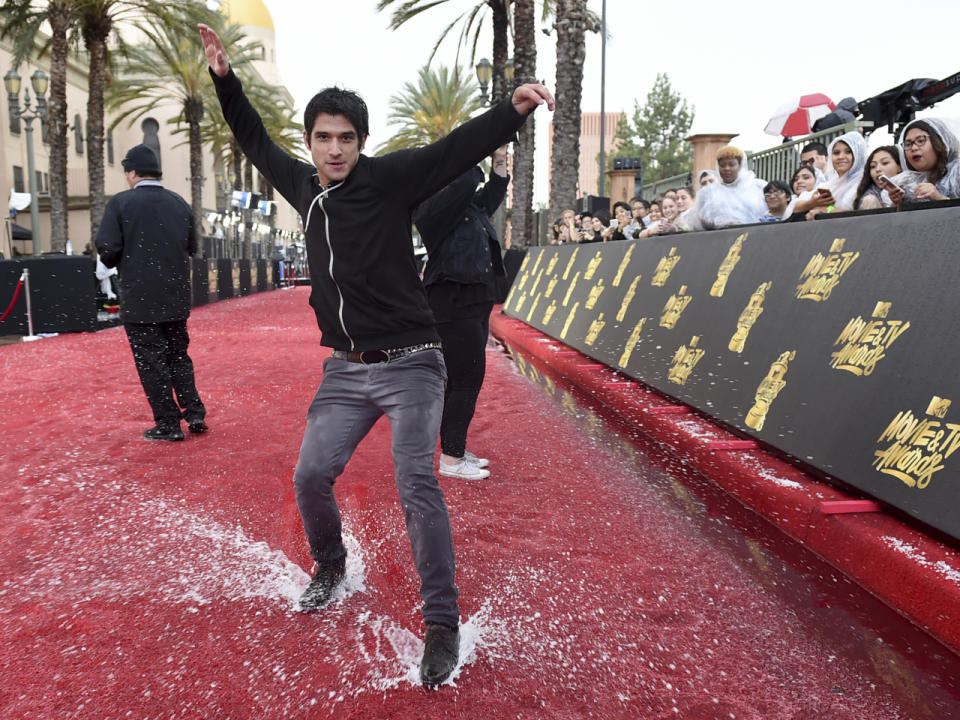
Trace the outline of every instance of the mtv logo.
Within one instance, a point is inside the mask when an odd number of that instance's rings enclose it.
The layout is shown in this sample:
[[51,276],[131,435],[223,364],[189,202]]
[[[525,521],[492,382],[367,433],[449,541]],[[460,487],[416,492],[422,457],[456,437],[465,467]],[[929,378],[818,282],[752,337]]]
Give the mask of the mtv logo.
[[944,418],[951,403],[951,400],[934,396],[931,401],[926,411],[926,414],[943,419]]

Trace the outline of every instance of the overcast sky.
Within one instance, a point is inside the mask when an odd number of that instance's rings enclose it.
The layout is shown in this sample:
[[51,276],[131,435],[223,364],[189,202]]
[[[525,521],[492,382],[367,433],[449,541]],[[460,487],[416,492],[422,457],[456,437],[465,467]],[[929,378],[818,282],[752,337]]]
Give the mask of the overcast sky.
[[[960,22],[960,0],[936,0],[916,5],[888,0],[849,4],[760,2],[752,0],[643,3],[638,0],[607,0],[606,112],[633,111],[635,101],[643,102],[658,72],[668,72],[672,85],[696,110],[692,132],[739,133],[734,143],[753,151],[776,145],[780,139],[764,134],[762,129],[775,109],[795,95],[822,91],[836,102],[847,95],[861,100],[917,77],[942,79],[960,71],[960,57],[954,44]],[[359,91],[371,110],[370,152],[393,133],[386,123],[389,97],[415,78],[444,27],[479,0],[449,0],[396,31],[388,31],[389,13],[376,13],[377,0],[319,0],[309,4],[293,0],[265,0],[276,25],[279,71],[300,111],[315,91],[333,83]],[[588,33],[582,111],[601,110],[601,42],[598,34]],[[538,134],[535,202],[546,202],[546,127],[550,114],[540,107],[537,111]],[[538,75],[554,90],[556,36],[538,33]],[[959,94],[924,114],[960,117]],[[456,52],[456,42],[447,41],[433,62],[453,65]],[[491,55],[488,18],[477,56]],[[871,147],[886,141],[885,133],[873,133]],[[602,0],[589,0],[589,7],[600,16]],[[838,8],[833,18],[827,13],[830,7]]]

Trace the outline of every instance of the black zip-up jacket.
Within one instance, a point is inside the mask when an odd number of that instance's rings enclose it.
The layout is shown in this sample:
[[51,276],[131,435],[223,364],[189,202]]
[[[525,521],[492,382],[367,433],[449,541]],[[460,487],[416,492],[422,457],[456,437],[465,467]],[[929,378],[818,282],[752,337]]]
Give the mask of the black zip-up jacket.
[[414,213],[414,221],[427,249],[428,258],[422,283],[427,287],[442,281],[464,284],[493,284],[495,275],[505,276],[496,232],[490,221],[490,217],[504,200],[510,178],[493,173],[479,191],[475,187],[484,180],[482,170],[475,166],[421,204]]
[[412,208],[508,141],[525,121],[508,99],[452,131],[448,136],[424,148],[404,150],[373,158],[361,154],[348,178],[325,188],[318,182],[316,168],[287,154],[270,140],[257,113],[244,95],[240,81],[231,70],[223,79],[211,72],[225,118],[245,154],[279,193],[301,214],[305,228],[307,254],[312,286],[310,303],[316,314],[323,345],[342,350],[390,349],[439,340],[414,258],[411,225]]
[[99,256],[108,268],[117,267],[119,272],[120,316],[123,323],[157,323],[184,320],[189,316],[191,308],[190,267],[189,257],[197,251],[197,240],[192,209],[179,195],[158,185],[147,182],[132,189],[118,193],[108,203],[95,240]]

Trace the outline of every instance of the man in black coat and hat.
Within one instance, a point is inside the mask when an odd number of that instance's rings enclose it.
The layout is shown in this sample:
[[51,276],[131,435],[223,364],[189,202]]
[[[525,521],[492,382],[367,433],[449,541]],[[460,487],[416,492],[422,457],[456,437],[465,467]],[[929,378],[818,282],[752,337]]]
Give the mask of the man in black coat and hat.
[[108,268],[117,267],[119,272],[120,313],[143,388],[154,415],[155,426],[143,432],[145,440],[182,441],[181,419],[185,419],[191,433],[200,434],[208,429],[205,419],[206,412],[195,385],[193,364],[187,352],[189,341],[187,322],[191,307],[190,272],[189,258],[197,249],[197,236],[192,209],[182,197],[162,186],[158,158],[151,148],[142,144],[130,149],[121,163],[130,189],[114,196],[107,205],[95,242],[101,260]]

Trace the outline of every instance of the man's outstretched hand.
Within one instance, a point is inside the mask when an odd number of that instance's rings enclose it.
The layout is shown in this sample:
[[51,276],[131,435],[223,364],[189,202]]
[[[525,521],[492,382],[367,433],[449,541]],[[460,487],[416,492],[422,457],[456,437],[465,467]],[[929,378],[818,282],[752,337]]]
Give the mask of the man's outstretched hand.
[[206,57],[211,68],[218,77],[224,77],[229,71],[230,67],[226,57],[222,43],[215,31],[205,24],[199,23],[198,28],[200,32]]
[[554,111],[554,98],[544,86],[534,83],[530,83],[519,86],[515,90],[512,97],[512,103],[519,114],[526,115],[534,110],[536,107],[545,103],[550,111]]

